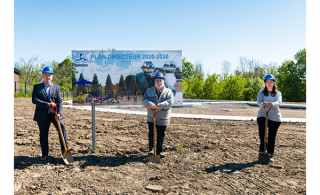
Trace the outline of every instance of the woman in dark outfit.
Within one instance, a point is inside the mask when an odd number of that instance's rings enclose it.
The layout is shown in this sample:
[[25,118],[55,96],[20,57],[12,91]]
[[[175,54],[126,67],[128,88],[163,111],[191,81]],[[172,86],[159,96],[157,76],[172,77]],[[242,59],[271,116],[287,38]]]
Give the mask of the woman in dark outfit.
[[264,144],[264,133],[265,129],[266,111],[264,107],[266,107],[267,110],[270,109],[268,116],[268,137],[266,151],[270,157],[270,161],[272,162],[274,161],[273,157],[274,153],[275,142],[277,131],[281,123],[281,113],[279,108],[282,102],[282,97],[281,92],[277,90],[277,86],[276,85],[274,76],[271,74],[267,74],[264,79],[265,84],[265,88],[259,92],[258,96],[257,103],[260,107],[257,116],[257,120],[259,127],[260,146],[259,150],[259,154],[263,154]]

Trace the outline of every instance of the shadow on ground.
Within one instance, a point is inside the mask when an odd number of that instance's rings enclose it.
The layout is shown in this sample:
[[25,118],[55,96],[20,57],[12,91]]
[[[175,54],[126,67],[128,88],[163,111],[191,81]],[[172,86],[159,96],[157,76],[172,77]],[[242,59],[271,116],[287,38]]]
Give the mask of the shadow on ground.
[[239,171],[246,168],[251,167],[252,167],[256,164],[259,164],[258,161],[254,161],[254,162],[244,164],[242,163],[227,163],[223,165],[218,166],[210,167],[205,170],[207,173],[211,173],[216,171],[220,171],[220,172],[229,174],[235,172],[235,171]]
[[[148,161],[148,155],[140,156],[133,155],[127,156],[105,156],[85,155],[87,156],[78,157],[74,157],[74,164],[77,164],[77,162],[81,161],[80,166],[82,168],[89,166],[111,167],[115,167],[123,165],[132,162],[136,162],[147,163]],[[24,169],[30,166],[44,165],[50,163],[48,164],[55,165],[64,164],[62,158],[55,158],[51,156],[48,157],[50,158],[46,161],[40,161],[40,157],[15,156],[14,159],[14,169]]]
[[44,165],[48,163],[54,165],[63,164],[63,160],[60,158],[54,158],[53,156],[49,156],[49,159],[46,161],[40,161],[40,158],[42,157],[37,157],[19,156],[14,156],[14,169],[24,169],[30,166],[35,165]]
[[85,163],[81,165],[81,168],[84,168],[88,166],[92,166],[109,167],[115,167],[119,166],[132,162],[136,162],[147,163],[148,161],[148,155],[140,156],[133,155],[127,156],[104,156],[86,155],[88,156],[79,157],[75,157],[74,160],[77,161],[85,161]]

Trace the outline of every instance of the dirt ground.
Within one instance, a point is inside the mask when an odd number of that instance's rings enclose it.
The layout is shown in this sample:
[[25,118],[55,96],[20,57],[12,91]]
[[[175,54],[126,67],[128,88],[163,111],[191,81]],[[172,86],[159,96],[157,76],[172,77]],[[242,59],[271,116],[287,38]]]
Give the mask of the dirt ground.
[[[15,194],[155,194],[159,193],[164,194],[306,194],[306,123],[282,123],[277,134],[274,163],[267,165],[258,165],[258,127],[256,121],[229,121],[171,118],[171,124],[166,128],[165,147],[166,157],[158,164],[148,163],[148,145],[146,116],[96,112],[96,118],[97,130],[96,134],[97,142],[97,152],[92,152],[91,111],[63,108],[64,122],[66,126],[68,143],[74,149],[73,154],[75,161],[74,165],[64,165],[63,161],[60,156],[60,145],[58,139],[58,133],[52,124],[50,128],[49,139],[49,160],[45,162],[39,161],[41,154],[38,125],[33,120],[35,107],[32,103],[30,98],[15,99],[14,112],[15,119],[14,124],[14,185]],[[219,115],[219,110],[226,109],[237,110],[235,109],[246,110],[241,108],[217,108],[218,112],[210,111]],[[290,117],[290,112],[304,111],[302,110],[288,110],[287,116],[283,112],[283,117]],[[303,118],[306,116],[300,113]]]

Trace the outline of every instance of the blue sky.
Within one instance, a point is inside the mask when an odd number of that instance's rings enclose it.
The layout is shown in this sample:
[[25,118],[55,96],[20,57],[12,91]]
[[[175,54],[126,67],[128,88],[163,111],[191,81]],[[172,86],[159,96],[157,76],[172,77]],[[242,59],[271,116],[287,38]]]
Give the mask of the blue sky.
[[238,60],[240,56],[257,59],[266,64],[273,62],[280,64],[287,59],[292,59],[296,52],[306,47],[306,2],[302,0],[283,0],[279,1],[273,0],[226,0],[204,1],[173,0],[167,1],[139,0],[135,1],[129,0],[105,1],[98,0],[94,1],[74,0],[63,1],[59,0],[52,1],[48,0],[14,0],[14,61],[18,61],[20,57],[27,58],[38,54],[45,62],[54,60],[61,61],[67,56],[71,54],[71,50],[98,50],[112,48],[120,49],[153,50],[182,50],[183,56],[193,63],[202,62],[206,73],[221,73],[221,61],[226,60],[231,61],[233,70],[238,66]]

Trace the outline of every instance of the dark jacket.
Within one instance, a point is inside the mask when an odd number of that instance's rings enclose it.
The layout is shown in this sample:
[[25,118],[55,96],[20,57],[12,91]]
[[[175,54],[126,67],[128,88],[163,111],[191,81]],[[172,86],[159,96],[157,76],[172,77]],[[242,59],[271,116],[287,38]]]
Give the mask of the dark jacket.
[[40,122],[45,122],[49,111],[49,108],[48,103],[52,102],[56,103],[58,108],[57,112],[61,117],[62,111],[62,102],[60,91],[60,87],[57,85],[51,83],[51,85],[50,94],[48,98],[47,95],[45,88],[45,84],[43,83],[39,83],[41,84],[34,85],[32,96],[32,102],[37,105],[36,106],[34,117],[34,120]]

